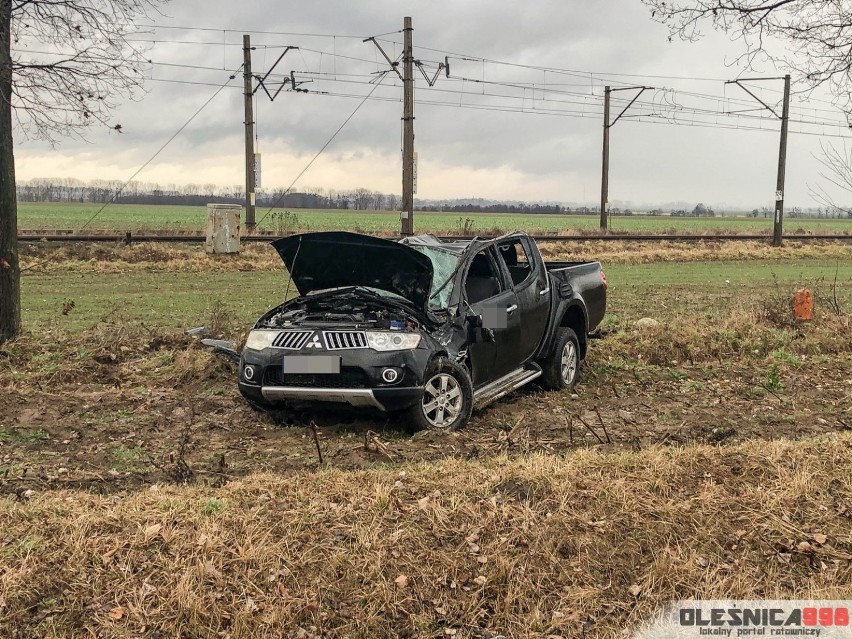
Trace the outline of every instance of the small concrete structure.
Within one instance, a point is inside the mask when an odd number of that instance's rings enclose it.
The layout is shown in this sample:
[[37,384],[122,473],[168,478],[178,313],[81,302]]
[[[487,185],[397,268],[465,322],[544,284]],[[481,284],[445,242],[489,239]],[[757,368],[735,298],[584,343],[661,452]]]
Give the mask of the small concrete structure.
[[207,204],[208,214],[206,241],[206,253],[218,253],[231,254],[240,252],[240,224],[242,207],[238,205],[226,204]]

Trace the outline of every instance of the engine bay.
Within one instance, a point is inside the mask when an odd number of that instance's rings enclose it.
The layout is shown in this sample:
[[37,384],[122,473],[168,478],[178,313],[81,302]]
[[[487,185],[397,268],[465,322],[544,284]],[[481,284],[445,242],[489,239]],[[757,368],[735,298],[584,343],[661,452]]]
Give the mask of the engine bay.
[[323,297],[316,299],[304,297],[282,304],[269,312],[258,322],[258,328],[283,328],[307,325],[313,327],[369,328],[391,330],[409,331],[418,329],[418,324],[408,315],[378,300],[374,301],[350,297]]

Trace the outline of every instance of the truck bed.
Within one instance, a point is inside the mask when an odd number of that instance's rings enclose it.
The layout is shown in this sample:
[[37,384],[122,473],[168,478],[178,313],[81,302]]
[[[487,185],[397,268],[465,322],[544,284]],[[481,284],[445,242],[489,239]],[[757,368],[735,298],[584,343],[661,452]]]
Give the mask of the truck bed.
[[592,332],[597,328],[605,315],[606,301],[606,288],[600,262],[594,261],[545,261],[545,267],[549,274],[553,286],[558,287],[560,296],[564,298],[578,295],[584,300],[588,315],[588,331]]
[[596,265],[596,268],[600,269],[600,262],[596,261],[545,261],[544,263],[547,270],[551,271],[587,265],[592,266]]

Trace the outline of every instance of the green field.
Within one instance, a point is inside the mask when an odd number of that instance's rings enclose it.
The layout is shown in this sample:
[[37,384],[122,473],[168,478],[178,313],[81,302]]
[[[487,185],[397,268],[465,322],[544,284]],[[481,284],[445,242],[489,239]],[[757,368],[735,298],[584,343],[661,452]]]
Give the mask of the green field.
[[[534,233],[553,233],[569,231],[594,231],[599,224],[596,215],[575,216],[557,215],[415,212],[415,228],[417,232],[461,233],[469,218],[473,222],[466,224],[472,232],[484,235],[502,231],[523,230]],[[320,210],[287,209],[275,211],[267,216],[268,209],[258,208],[258,221],[265,217],[259,228],[280,233],[310,230],[350,230],[371,233],[395,234],[399,228],[399,213],[387,211]],[[94,230],[112,229],[123,231],[158,230],[203,231],[206,221],[206,208],[186,206],[124,205],[107,206],[86,228]],[[633,216],[612,218],[611,230],[641,233],[694,232],[770,233],[772,225],[771,219],[738,217],[686,218]],[[101,205],[70,203],[18,203],[19,230],[49,229],[78,230],[97,212]],[[852,220],[788,219],[784,231],[791,233],[799,231],[822,233],[852,232]]]
[[[280,271],[186,273],[135,271],[126,273],[90,273],[71,272],[25,275],[22,288],[23,319],[27,329],[54,327],[77,331],[91,326],[114,309],[129,320],[138,321],[149,327],[175,330],[208,323],[213,307],[222,307],[245,329],[267,309],[284,299],[287,289],[287,275]],[[650,315],[662,320],[688,315],[699,309],[708,314],[728,314],[733,304],[745,303],[776,289],[791,292],[800,286],[809,286],[819,294],[827,294],[836,274],[841,302],[848,308],[852,303],[852,262],[814,259],[775,261],[720,261],[631,265],[606,264],[609,287],[607,324]],[[63,316],[62,307],[68,301],[74,301],[73,310]]]

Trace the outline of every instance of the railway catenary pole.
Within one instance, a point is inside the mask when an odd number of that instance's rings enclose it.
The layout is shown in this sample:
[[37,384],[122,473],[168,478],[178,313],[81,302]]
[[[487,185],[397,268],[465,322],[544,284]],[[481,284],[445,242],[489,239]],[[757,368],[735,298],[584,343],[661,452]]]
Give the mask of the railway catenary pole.
[[[609,166],[610,130],[628,110],[645,90],[654,88],[641,86],[611,88],[610,86],[605,86],[604,99],[603,149],[601,189],[600,222],[600,231],[606,233],[608,226],[608,200]],[[610,124],[610,101],[612,91],[637,90],[639,91]]]
[[773,231],[773,238],[772,245],[780,248],[782,241],[782,233],[784,206],[784,199],[786,164],[789,113],[790,91],[790,77],[788,73],[784,78],[785,83],[784,90],[784,97],[782,111],[780,140],[776,192],[776,198]]
[[[773,226],[772,247],[780,247],[782,242],[783,211],[786,170],[786,156],[788,132],[790,89],[790,82],[791,76],[788,74],[783,77],[761,78],[741,78],[725,82],[725,84],[736,84],[767,110],[781,120],[778,166],[775,200],[775,210],[773,220]],[[780,116],[773,107],[765,102],[745,85],[741,82],[775,81],[784,79],[784,92],[782,112]]]
[[256,200],[255,187],[254,119],[253,106],[253,89],[252,84],[253,80],[251,62],[251,46],[250,35],[243,34],[244,72],[245,134],[245,200],[246,214],[245,221],[247,233],[253,232],[256,226],[255,213],[255,204]]
[[608,225],[607,213],[608,199],[609,154],[609,126],[611,86],[605,86],[604,107],[603,134],[602,169],[601,188],[600,217],[600,231],[606,232]]
[[412,236],[414,232],[413,212],[414,204],[414,116],[413,37],[412,17],[404,17],[403,79],[403,96],[404,106],[403,113],[402,188],[401,236]]

